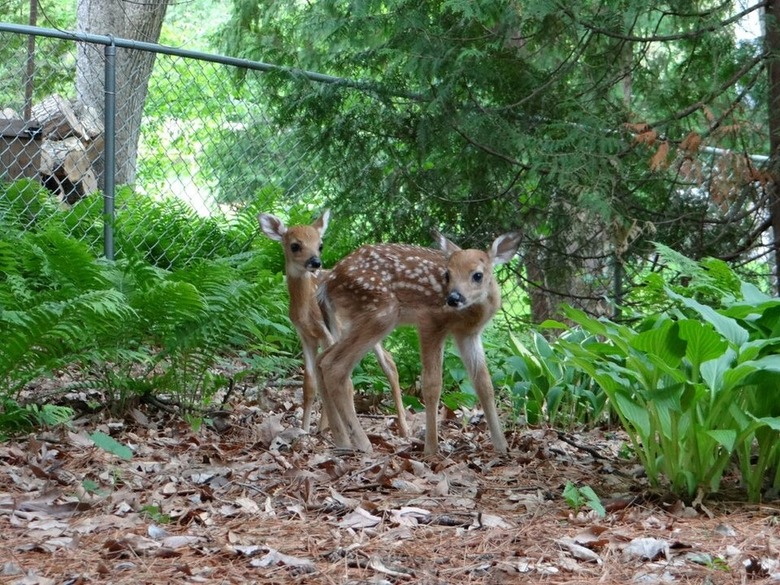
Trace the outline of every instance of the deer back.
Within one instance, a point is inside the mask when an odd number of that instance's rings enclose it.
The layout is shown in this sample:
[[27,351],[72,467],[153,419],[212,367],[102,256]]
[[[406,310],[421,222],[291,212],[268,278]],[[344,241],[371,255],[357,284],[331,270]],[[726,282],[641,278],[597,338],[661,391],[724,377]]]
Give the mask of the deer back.
[[[392,314],[395,323],[416,325],[426,334],[445,334],[456,330],[477,331],[493,316],[500,305],[500,293],[492,275],[492,265],[488,254],[475,250],[459,250],[451,252],[401,244],[380,244],[361,247],[339,262],[323,280],[319,295],[325,304],[338,314],[343,322],[349,323],[354,316],[367,313]],[[469,301],[454,305],[448,303],[448,299],[455,289]],[[476,272],[484,272],[482,287],[469,281]]]

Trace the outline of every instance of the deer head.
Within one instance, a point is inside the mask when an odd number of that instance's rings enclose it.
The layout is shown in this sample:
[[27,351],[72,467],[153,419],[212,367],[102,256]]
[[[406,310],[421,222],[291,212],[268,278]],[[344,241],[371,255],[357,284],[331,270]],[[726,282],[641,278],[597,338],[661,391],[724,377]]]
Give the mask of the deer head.
[[321,255],[322,245],[322,237],[327,227],[330,215],[327,209],[322,215],[310,225],[303,225],[288,227],[276,216],[264,213],[259,214],[258,221],[262,232],[271,239],[280,242],[283,247],[285,259],[285,269],[288,277],[301,277],[305,272],[314,273],[322,267]]
[[517,232],[502,235],[494,241],[489,251],[473,250],[463,250],[436,230],[434,235],[446,257],[446,266],[444,277],[446,289],[445,301],[448,306],[461,310],[476,304],[484,304],[491,298],[500,298],[493,271],[494,267],[510,261],[516,253],[522,235]]

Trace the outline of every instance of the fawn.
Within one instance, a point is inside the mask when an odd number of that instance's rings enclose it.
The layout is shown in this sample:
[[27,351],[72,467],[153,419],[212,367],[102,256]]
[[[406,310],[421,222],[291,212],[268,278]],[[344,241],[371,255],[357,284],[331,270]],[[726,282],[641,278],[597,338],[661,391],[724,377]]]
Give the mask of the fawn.
[[343,325],[338,339],[317,358],[317,374],[334,441],[337,446],[370,452],[372,447],[357,418],[352,397],[351,372],[360,359],[400,324],[416,325],[418,332],[422,362],[422,391],[426,409],[425,454],[434,454],[438,451],[437,414],[442,385],[443,348],[447,337],[452,334],[483,409],[494,447],[499,453],[507,453],[507,444],[497,412],[492,385],[481,340],[481,332],[500,307],[501,295],[493,273],[494,266],[510,261],[517,252],[521,237],[518,232],[498,236],[488,251],[463,250],[440,234],[436,233],[441,250],[396,244],[369,245],[360,248],[337,263],[327,276],[323,277],[317,294],[326,319],[335,314]]
[[[308,432],[311,420],[311,413],[316,393],[317,377],[315,373],[317,350],[332,345],[339,333],[337,320],[332,322],[333,332],[326,325],[316,299],[317,280],[328,272],[321,269],[322,237],[327,227],[330,215],[327,209],[322,215],[310,225],[293,226],[287,227],[279,217],[264,213],[259,214],[258,221],[262,232],[269,238],[282,244],[285,258],[285,269],[289,298],[289,316],[297,331],[302,344],[304,359],[303,406],[302,429]],[[378,361],[390,384],[397,413],[398,432],[403,437],[409,436],[396,366],[392,357],[380,344],[375,344],[374,351]],[[327,426],[327,412],[323,407],[320,430]]]

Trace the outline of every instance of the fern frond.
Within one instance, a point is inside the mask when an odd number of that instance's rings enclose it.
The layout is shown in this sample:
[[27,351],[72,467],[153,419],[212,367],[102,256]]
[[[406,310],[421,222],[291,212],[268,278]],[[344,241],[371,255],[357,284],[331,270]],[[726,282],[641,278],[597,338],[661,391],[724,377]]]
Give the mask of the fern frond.
[[8,241],[0,240],[0,273],[6,273],[14,271],[16,269],[17,263],[13,245]]
[[96,258],[85,244],[54,230],[48,230],[42,233],[30,235],[30,242],[38,268],[43,276],[48,280],[48,288],[62,288],[67,292],[88,290],[98,288],[107,288],[109,284],[103,274],[103,270],[96,262]]
[[16,389],[26,382],[47,371],[73,361],[75,355],[95,346],[102,337],[120,338],[124,322],[134,316],[134,310],[127,305],[123,296],[116,290],[99,290],[85,293],[64,301],[49,302],[24,310],[0,312],[0,379],[5,379],[7,388]]

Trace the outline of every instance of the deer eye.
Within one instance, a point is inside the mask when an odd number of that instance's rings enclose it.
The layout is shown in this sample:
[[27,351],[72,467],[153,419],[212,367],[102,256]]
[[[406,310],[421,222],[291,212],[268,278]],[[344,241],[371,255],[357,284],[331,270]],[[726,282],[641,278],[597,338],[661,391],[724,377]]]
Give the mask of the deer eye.
[[323,248],[323,244],[321,243],[319,246],[319,252],[322,252]]
[[483,279],[483,273],[481,272],[475,272],[472,276],[472,280],[476,283],[481,283]]
[[290,247],[291,251],[294,253],[300,252],[301,250],[301,245],[298,243],[292,243]]
[[444,275],[444,282],[448,284],[450,280],[450,276],[449,271],[445,271],[443,277]]

